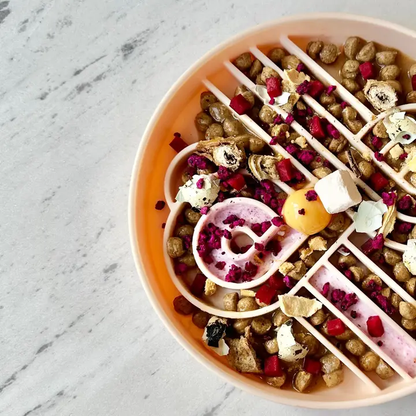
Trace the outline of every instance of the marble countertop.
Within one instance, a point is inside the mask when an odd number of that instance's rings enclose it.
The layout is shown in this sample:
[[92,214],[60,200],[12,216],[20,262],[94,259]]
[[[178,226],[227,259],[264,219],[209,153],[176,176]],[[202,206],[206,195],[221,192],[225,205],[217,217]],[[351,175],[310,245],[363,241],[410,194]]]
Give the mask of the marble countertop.
[[[250,415],[277,412],[281,415],[330,415],[334,412],[313,411],[276,405],[235,389],[201,366],[176,343],[154,313],[141,287],[131,256],[128,237],[126,207],[131,168],[140,137],[154,109],[172,83],[196,60],[218,43],[252,25],[284,15],[316,11],[342,11],[370,15],[391,20],[411,27],[416,13],[416,3],[406,2],[406,9],[386,0],[337,2],[332,0],[293,1],[285,3],[274,1],[249,2],[187,0],[183,1],[153,0],[56,0],[0,1],[0,110],[2,179],[0,183],[1,212],[0,375],[0,415],[12,416],[179,415],[183,416]],[[389,404],[358,411],[339,411],[338,415],[398,415],[412,410],[416,398],[412,396]]]

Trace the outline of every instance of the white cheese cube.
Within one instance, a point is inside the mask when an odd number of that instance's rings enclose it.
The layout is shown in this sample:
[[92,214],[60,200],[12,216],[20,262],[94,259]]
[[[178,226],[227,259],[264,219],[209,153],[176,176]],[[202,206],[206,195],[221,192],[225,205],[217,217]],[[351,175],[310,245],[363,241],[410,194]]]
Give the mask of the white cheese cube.
[[349,172],[345,170],[338,170],[323,178],[318,181],[315,186],[315,189],[325,208],[328,213],[333,214],[342,212],[353,206],[358,204],[363,200]]

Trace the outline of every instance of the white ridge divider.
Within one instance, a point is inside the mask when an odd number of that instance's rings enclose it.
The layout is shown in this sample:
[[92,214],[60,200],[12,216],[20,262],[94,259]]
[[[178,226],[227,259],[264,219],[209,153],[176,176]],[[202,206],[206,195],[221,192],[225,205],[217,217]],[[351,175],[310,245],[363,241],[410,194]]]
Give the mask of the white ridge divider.
[[304,288],[306,289],[318,300],[335,316],[343,321],[347,326],[351,330],[374,352],[378,355],[397,372],[400,376],[406,380],[412,379],[412,377],[399,365],[393,360],[373,341],[357,326],[342,313],[330,302],[313,286],[308,282],[304,283]]
[[347,239],[344,244],[351,252],[353,254],[373,273],[377,275],[382,281],[396,293],[405,301],[411,303],[416,307],[416,300],[409,294],[392,278],[385,272],[373,261],[369,262],[367,256],[358,248],[350,241]]
[[296,318],[297,321],[306,329],[323,345],[343,363],[347,367],[359,378],[366,384],[376,391],[380,391],[381,389],[360,369],[345,355],[333,344],[304,318]]
[[[363,104],[328,73],[285,35],[282,35],[280,40],[283,46],[291,53],[297,56],[309,69],[313,73],[315,77],[323,82],[336,86],[339,96],[350,104],[354,108],[355,108],[365,121],[369,122],[382,119],[392,112],[391,109],[378,115],[378,117],[374,114]],[[315,105],[314,110],[321,116],[323,116],[334,125],[361,154],[366,155],[370,155],[373,161],[388,177],[392,179],[407,192],[412,195],[416,195],[416,188],[401,176],[389,165],[384,161],[378,161],[375,157],[374,152],[364,143],[360,140],[370,131],[365,128],[371,126],[377,123],[369,123],[355,136],[341,123],[333,117],[328,116],[329,112],[324,109],[324,113],[319,113],[319,107]],[[416,105],[410,105],[402,106],[409,110],[416,109]],[[311,104],[312,97],[306,101]]]
[[[411,193],[416,193],[416,189],[406,180],[402,178],[385,162],[379,162],[375,159],[372,151],[363,143],[359,140],[339,121],[326,110],[315,100],[310,95],[302,95],[308,105],[321,116],[324,117],[339,130],[352,146],[357,148],[362,154],[373,155],[374,162],[383,170],[390,170],[390,176],[404,188],[409,188]],[[316,139],[302,126],[298,122],[294,121],[290,126],[298,133],[305,137],[311,147],[326,158],[335,167],[340,170],[348,170],[356,184],[374,201],[378,201],[382,198],[368,185],[364,181],[357,177],[351,172],[350,168],[346,165]],[[262,102],[278,114],[285,117],[289,114],[283,110],[274,107],[256,93],[255,84],[245,75],[230,61],[225,61],[224,65],[233,76],[250,90]],[[268,66],[275,70],[284,79],[284,72],[256,47],[251,47],[250,51],[263,65]],[[412,217],[398,212],[398,218],[404,221],[416,224],[416,217]],[[292,157],[292,161],[297,159]],[[265,133],[263,129],[260,130]]]

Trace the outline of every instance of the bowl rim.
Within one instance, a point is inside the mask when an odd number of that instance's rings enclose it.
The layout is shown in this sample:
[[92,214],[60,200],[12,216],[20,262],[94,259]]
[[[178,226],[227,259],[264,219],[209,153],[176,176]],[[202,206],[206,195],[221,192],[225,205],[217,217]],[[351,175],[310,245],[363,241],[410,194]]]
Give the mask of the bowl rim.
[[143,260],[138,243],[135,212],[137,183],[139,179],[138,175],[144,162],[144,151],[149,144],[152,131],[159,120],[164,108],[180,87],[185,83],[189,76],[208,61],[213,56],[240,38],[282,23],[294,21],[325,19],[334,19],[353,20],[387,27],[394,31],[400,32],[411,37],[416,37],[416,32],[404,26],[381,19],[373,18],[368,16],[343,13],[321,12],[319,13],[307,13],[288,16],[258,24],[238,33],[211,49],[190,66],[175,83],[171,86],[155,109],[148,123],[140,141],[134,162],[129,186],[128,207],[128,224],[130,243],[136,269],[146,294],[154,310],[167,329],[180,345],[194,358],[201,364],[227,382],[247,393],[251,393],[266,400],[285,405],[313,409],[347,409],[377,405],[404,397],[416,391],[416,384],[410,384],[392,392],[374,397],[369,400],[368,398],[349,401],[324,401],[308,400],[296,401],[292,398],[277,394],[272,397],[259,387],[247,384],[238,377],[220,370],[218,366],[199,352],[183,337],[178,329],[172,324],[160,305],[144,271]]

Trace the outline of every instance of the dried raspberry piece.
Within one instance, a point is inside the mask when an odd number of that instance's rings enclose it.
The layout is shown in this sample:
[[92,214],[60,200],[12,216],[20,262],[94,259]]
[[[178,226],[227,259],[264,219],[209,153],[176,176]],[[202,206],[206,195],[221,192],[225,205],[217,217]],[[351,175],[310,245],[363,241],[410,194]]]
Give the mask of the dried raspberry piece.
[[371,144],[378,150],[379,150],[383,147],[383,143],[382,139],[376,136],[372,136],[371,140]]
[[200,209],[200,213],[203,215],[206,215],[209,211],[210,208],[207,206],[205,206]]
[[314,360],[308,357],[305,357],[303,365],[303,369],[309,373],[314,374],[316,375],[320,373],[321,369],[321,365],[320,361]]
[[405,195],[398,201],[397,208],[402,211],[406,211],[410,209],[412,207],[413,203],[412,204],[412,199],[409,195]]
[[251,262],[246,262],[245,265],[245,270],[248,274],[250,277],[254,277],[257,274],[258,270],[258,266],[254,264]]
[[350,280],[352,280],[354,276],[353,277],[353,273],[349,270],[346,270],[344,273],[345,276]]
[[397,196],[395,192],[384,192],[381,194],[383,202],[385,205],[390,206],[394,205],[396,197]]
[[188,159],[188,164],[191,168],[192,167],[200,169],[207,169],[208,167],[209,160],[203,156],[192,154]]
[[283,281],[286,287],[290,289],[294,287],[295,285],[294,278],[293,280],[290,276],[286,275],[283,279]]
[[217,173],[218,177],[222,180],[227,180],[232,174],[232,172],[227,169],[227,168],[223,166],[219,166]]
[[275,256],[279,255],[278,254],[281,250],[281,246],[279,242],[275,240],[272,240],[267,243],[265,248],[266,250],[266,251],[270,252]]
[[231,240],[232,236],[231,232],[230,231],[225,229],[224,231],[223,229],[223,234],[224,238],[229,239],[227,240]]
[[283,375],[283,371],[280,364],[279,359],[277,355],[273,355],[273,356],[266,357],[264,361],[264,372],[265,376],[272,377],[279,377]]
[[326,91],[326,94],[329,95],[334,91],[335,91],[337,87],[335,85],[332,85],[328,86],[328,87]]
[[273,217],[271,221],[272,225],[277,226],[275,227],[279,227],[284,224],[284,220],[282,218],[278,217]]
[[289,125],[291,125],[292,124],[294,120],[294,116],[292,114],[288,114],[285,120],[285,123]]
[[175,274],[178,275],[182,275],[188,270],[188,266],[186,264],[179,262],[180,263],[175,263]]
[[251,106],[250,102],[246,100],[242,94],[238,94],[238,95],[232,98],[230,102],[230,107],[240,115],[242,115],[246,113],[251,107]]
[[281,86],[279,78],[275,77],[270,77],[266,79],[266,87],[268,95],[272,98],[280,96],[282,92]]
[[384,333],[384,328],[381,320],[379,316],[372,316],[368,318],[367,323],[367,329],[370,336],[375,337],[381,337]]
[[380,294],[376,294],[376,296],[374,296],[375,299],[378,304],[382,309],[385,312],[389,315],[393,315],[396,311],[394,307],[391,304],[388,298]]
[[162,223],[162,229],[164,229],[166,227],[166,223]]
[[341,319],[337,318],[327,321],[327,331],[330,336],[338,336],[344,333],[346,328],[345,329],[345,325]]
[[305,209],[303,208],[299,210],[298,211],[299,215],[305,215]]
[[286,146],[286,151],[291,155],[297,154],[298,150],[297,146],[296,146],[292,144],[288,144],[290,145]]
[[404,152],[405,153],[402,153],[399,157],[400,160],[404,160],[408,157],[408,153]]
[[351,310],[350,316],[354,319],[356,319],[358,315],[356,311],[354,309],[352,312]]
[[342,101],[344,102],[340,102],[342,103],[340,104],[342,109],[344,109],[349,106],[351,105],[347,102],[346,101]]
[[273,136],[270,141],[269,144],[271,145],[275,145],[279,143],[279,140],[277,136]]
[[307,94],[309,90],[310,86],[310,85],[309,81],[305,80],[297,87],[296,92],[301,95]]
[[307,201],[316,201],[318,197],[317,192],[313,190],[310,190],[306,192],[305,196]]
[[282,119],[281,115],[277,115],[273,121],[273,122],[275,125],[283,123],[283,119]]
[[269,101],[270,106],[271,105],[274,105],[275,103],[275,98],[271,98]]
[[325,297],[327,297],[329,293],[330,289],[330,284],[331,283],[327,282],[323,285],[321,292],[321,294]]
[[259,243],[255,243],[254,245],[255,249],[261,252],[264,252],[265,251],[265,247],[264,245]]
[[372,239],[367,240],[361,247],[362,251],[367,255],[371,254],[375,251],[383,248],[384,244],[384,239],[382,234],[378,234],[377,236]]
[[230,282],[238,282],[241,280],[242,274],[242,269],[234,264],[232,264],[226,276],[225,277],[225,281]]
[[331,294],[331,299],[332,303],[336,304],[338,302],[343,300],[346,294],[345,291],[338,289],[334,289]]
[[155,205],[155,209],[158,210],[162,210],[165,206],[166,205],[165,201],[161,200],[159,200]]
[[205,179],[201,178],[197,181],[196,185],[197,189],[202,189],[204,186],[204,180]]
[[215,265],[216,268],[220,270],[223,270],[225,268],[226,264],[226,262],[222,261],[218,262]]
[[339,132],[333,125],[329,124],[327,126],[327,131],[329,135],[336,139],[338,139],[340,138],[340,134]]
[[376,151],[374,154],[376,160],[380,162],[383,161],[384,161],[384,157],[380,152]]
[[272,288],[266,284],[262,286],[261,286],[257,292],[256,294],[256,298],[258,301],[267,305],[270,305],[273,299],[276,295],[277,294],[277,290]]
[[247,245],[240,248],[240,253],[243,254],[247,252],[252,246],[251,245]]
[[302,62],[298,64],[296,69],[298,72],[302,72],[306,71],[306,67]]
[[348,293],[350,294],[346,294],[344,298],[341,302],[341,308],[343,311],[347,311],[350,307],[358,302],[358,298],[356,294],[354,293]]
[[403,222],[401,223],[396,225],[396,227],[395,227],[398,232],[402,234],[408,234],[411,230],[413,226],[409,223]]
[[298,154],[298,158],[304,165],[308,166],[314,159],[316,154],[314,151],[310,150],[300,150]]

